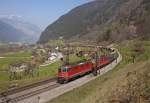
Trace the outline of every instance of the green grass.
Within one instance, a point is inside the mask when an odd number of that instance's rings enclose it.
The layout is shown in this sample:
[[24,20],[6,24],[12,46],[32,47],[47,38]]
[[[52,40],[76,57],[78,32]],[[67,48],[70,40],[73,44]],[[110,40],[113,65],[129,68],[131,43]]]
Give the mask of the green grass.
[[38,71],[34,72],[40,76],[38,77],[43,77],[47,76],[48,77],[52,77],[56,76],[58,69],[62,64],[62,63],[63,62],[60,61],[56,62],[50,65],[42,67],[38,67],[40,68],[36,70]]
[[7,58],[0,58],[0,70],[7,70],[8,69],[8,65],[13,62],[22,60],[26,60],[30,58],[19,58],[15,57],[11,58],[9,57],[5,57]]
[[11,52],[4,54],[4,57],[31,57],[31,52],[29,51],[22,51],[18,52],[17,53],[15,52]]
[[8,69],[8,65],[13,62],[23,60],[27,60],[31,58],[31,52],[27,51],[28,52],[19,52],[15,53],[17,52],[5,53],[4,57],[6,58],[0,58],[0,70],[7,70]]
[[143,53],[137,53],[133,51],[133,46],[137,43],[138,43],[140,42],[138,40],[131,40],[133,41],[129,41],[119,44],[121,45],[116,46],[116,48],[118,48],[123,57],[123,60],[124,64],[132,63],[132,55],[133,55],[137,56],[135,58],[136,61],[145,61],[150,59],[150,41],[140,41],[141,44],[144,46],[145,52]]
[[[7,89],[10,84],[16,82],[20,83],[17,81],[10,81],[9,79],[9,75],[10,75],[8,71],[8,68],[10,67],[8,67],[10,63],[12,63],[16,61],[28,60],[31,59],[31,52],[27,51],[28,52],[22,52],[24,51],[20,52],[13,52],[5,53],[3,56],[6,58],[0,58],[0,91]],[[26,81],[28,82],[27,79]],[[22,84],[21,82],[20,84]]]

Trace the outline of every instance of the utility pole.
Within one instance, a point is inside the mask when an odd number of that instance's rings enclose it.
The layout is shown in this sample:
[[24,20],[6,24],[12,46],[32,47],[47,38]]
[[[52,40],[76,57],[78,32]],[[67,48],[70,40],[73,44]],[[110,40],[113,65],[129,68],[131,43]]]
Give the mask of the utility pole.
[[69,44],[67,44],[67,50],[66,59],[66,63],[64,64],[68,65],[69,63]]
[[96,76],[97,76],[97,72],[98,64],[98,52],[96,50],[95,55],[95,66],[93,71],[93,75]]

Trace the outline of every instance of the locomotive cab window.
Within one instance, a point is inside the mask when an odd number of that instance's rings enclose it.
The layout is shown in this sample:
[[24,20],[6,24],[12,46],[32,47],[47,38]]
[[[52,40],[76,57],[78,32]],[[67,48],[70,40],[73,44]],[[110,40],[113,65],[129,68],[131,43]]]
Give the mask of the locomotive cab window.
[[62,67],[61,70],[63,72],[68,72],[69,70],[69,68],[67,67]]

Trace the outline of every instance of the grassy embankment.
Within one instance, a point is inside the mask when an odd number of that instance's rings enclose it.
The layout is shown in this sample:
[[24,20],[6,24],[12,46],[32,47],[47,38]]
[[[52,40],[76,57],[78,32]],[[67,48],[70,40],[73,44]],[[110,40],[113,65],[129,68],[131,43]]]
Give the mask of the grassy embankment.
[[[140,42],[136,40],[132,40],[134,41],[127,41],[118,45],[114,47],[118,48],[123,57],[122,61],[116,68],[105,74],[99,78],[88,83],[81,87],[77,88],[72,91],[68,92],[61,96],[49,102],[50,103],[120,103],[147,103],[149,102],[145,101],[146,97],[150,96],[150,69],[150,60],[149,62],[150,56],[150,42],[148,41],[143,41],[142,44],[143,44],[145,48],[145,52],[142,54],[137,54],[132,51],[132,48],[135,43]],[[136,62],[132,64],[132,60],[131,55],[132,55],[135,54],[136,56]]]

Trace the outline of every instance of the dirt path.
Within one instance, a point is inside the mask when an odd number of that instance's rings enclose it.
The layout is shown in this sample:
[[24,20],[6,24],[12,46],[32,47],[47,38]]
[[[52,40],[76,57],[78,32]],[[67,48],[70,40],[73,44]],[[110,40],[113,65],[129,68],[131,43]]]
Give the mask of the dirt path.
[[47,66],[56,62],[62,57],[62,53],[58,53],[58,57],[57,58],[53,60],[48,63],[46,63],[39,66]]

